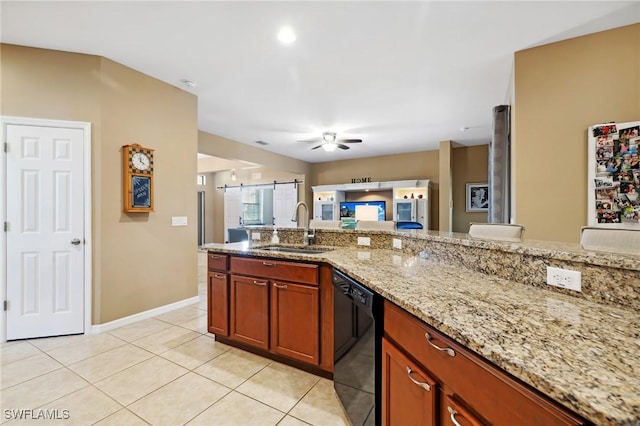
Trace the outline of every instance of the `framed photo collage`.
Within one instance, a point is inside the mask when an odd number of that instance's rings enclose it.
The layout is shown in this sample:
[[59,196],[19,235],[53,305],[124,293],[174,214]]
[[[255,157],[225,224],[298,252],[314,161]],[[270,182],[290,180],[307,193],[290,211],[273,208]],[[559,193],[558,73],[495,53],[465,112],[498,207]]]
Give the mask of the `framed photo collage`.
[[589,225],[594,226],[605,226],[609,224],[635,228],[640,226],[640,121],[638,122],[601,124],[589,127],[589,161],[590,167],[589,174],[593,183],[589,199],[590,209]]

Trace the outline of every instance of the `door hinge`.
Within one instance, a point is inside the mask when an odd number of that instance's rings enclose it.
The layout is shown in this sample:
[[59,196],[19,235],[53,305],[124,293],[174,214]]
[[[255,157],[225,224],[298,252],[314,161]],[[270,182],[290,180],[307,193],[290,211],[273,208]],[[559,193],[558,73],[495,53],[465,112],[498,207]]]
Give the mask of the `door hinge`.
[[6,220],[4,223],[4,232],[8,232],[9,226],[8,222]]
[[4,152],[7,153],[9,152],[9,145],[6,141],[4,144]]
[[4,311],[8,311],[8,302],[6,299],[3,303],[3,309]]

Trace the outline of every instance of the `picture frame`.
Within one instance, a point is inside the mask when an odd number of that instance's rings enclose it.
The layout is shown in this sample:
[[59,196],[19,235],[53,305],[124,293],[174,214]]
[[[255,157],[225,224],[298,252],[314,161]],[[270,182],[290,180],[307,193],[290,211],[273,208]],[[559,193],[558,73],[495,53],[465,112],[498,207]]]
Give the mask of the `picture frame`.
[[489,202],[489,185],[486,183],[466,183],[466,212],[488,212]]

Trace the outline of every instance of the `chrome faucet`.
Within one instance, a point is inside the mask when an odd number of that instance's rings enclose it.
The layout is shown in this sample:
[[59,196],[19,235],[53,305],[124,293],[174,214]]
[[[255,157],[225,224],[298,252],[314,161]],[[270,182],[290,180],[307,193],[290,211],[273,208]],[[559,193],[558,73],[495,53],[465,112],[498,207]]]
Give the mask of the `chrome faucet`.
[[298,211],[300,206],[303,206],[306,214],[306,217],[304,223],[304,238],[303,242],[304,246],[310,245],[315,239],[315,235],[313,230],[309,229],[310,218],[308,206],[302,201],[300,201],[295,206],[293,215],[291,221],[297,222]]

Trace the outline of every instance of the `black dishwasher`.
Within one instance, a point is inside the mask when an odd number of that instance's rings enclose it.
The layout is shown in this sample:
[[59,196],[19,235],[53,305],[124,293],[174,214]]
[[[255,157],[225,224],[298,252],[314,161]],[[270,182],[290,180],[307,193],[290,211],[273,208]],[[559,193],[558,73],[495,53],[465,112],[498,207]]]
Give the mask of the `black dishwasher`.
[[381,346],[383,329],[382,300],[381,296],[354,280],[344,273],[334,269],[332,279],[334,287],[334,387],[349,418],[354,425],[381,425]]

